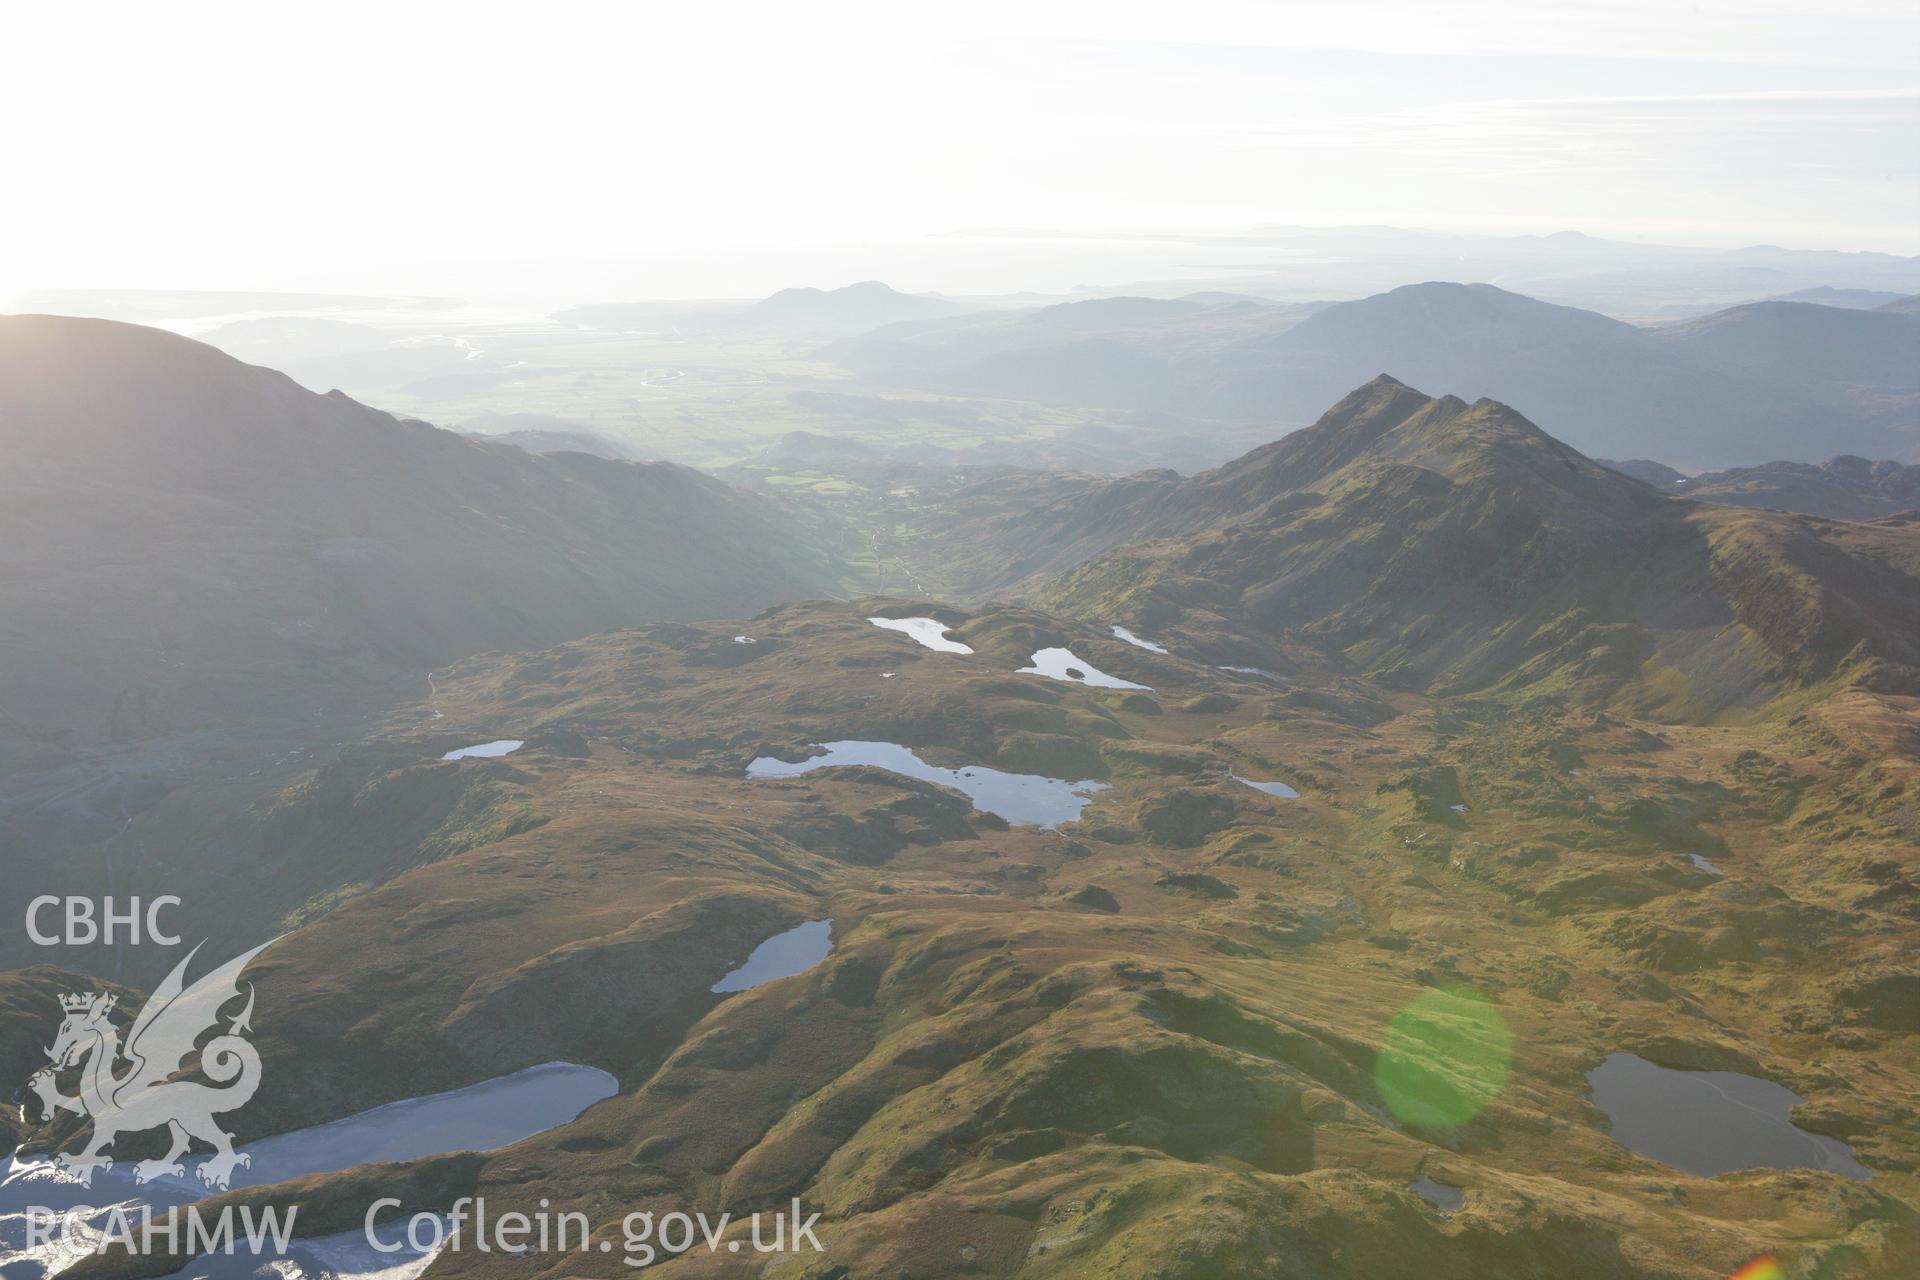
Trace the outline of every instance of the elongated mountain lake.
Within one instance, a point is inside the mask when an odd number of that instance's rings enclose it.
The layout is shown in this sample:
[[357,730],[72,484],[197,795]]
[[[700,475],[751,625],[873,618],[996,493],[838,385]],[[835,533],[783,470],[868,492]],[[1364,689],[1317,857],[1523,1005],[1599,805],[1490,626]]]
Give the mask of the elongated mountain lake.
[[1611,1137],[1633,1151],[1686,1173],[1705,1176],[1758,1167],[1823,1169],[1864,1180],[1872,1176],[1842,1141],[1798,1128],[1790,1118],[1791,1108],[1804,1100],[1782,1085],[1740,1073],[1721,1071],[1684,1071],[1662,1067],[1629,1053],[1614,1053],[1588,1074],[1596,1106],[1609,1117]]
[[[394,1102],[333,1122],[240,1145],[252,1163],[232,1170],[231,1190],[375,1162],[408,1160],[455,1151],[497,1149],[572,1120],[588,1107],[618,1091],[615,1078],[598,1069],[568,1063],[549,1063],[457,1090]],[[135,1181],[135,1162],[125,1161],[95,1172],[91,1187],[59,1171],[48,1159],[14,1157],[0,1177],[0,1274],[11,1280],[40,1280],[79,1262],[81,1252],[61,1249],[62,1235],[56,1232],[53,1244],[28,1248],[25,1209],[31,1205],[61,1211],[77,1206],[98,1206],[102,1212],[89,1220],[103,1224],[107,1209],[123,1205],[136,1219],[140,1205],[162,1210],[214,1195],[195,1175],[204,1158],[186,1158],[183,1176],[162,1175],[142,1185]],[[289,1280],[330,1271],[280,1271]],[[390,1267],[400,1256],[392,1255],[381,1265]]]
[[904,745],[880,741],[842,740],[823,744],[824,754],[792,763],[773,757],[757,757],[746,768],[750,778],[793,777],[823,768],[866,765],[959,790],[980,810],[998,815],[1010,823],[1051,828],[1077,819],[1093,793],[1107,789],[1105,783],[1089,780],[1075,782],[1038,775],[1011,773],[977,765],[951,769],[929,765]]
[[496,758],[510,754],[525,745],[524,740],[500,739],[451,751],[440,757],[444,761],[454,761],[470,758]]
[[927,648],[939,652],[971,655],[975,651],[965,643],[948,638],[949,627],[932,617],[917,617],[898,619],[872,617],[867,620],[874,626],[903,633]]
[[779,979],[807,971],[820,963],[831,950],[831,920],[823,919],[803,923],[768,939],[754,948],[744,963],[724,976],[709,989],[716,993],[728,993],[746,990]]
[[1124,680],[1107,674],[1077,656],[1069,649],[1061,647],[1039,649],[1032,655],[1031,666],[1019,669],[1019,673],[1042,675],[1053,679],[1104,688],[1151,691],[1151,686]]
[[1276,797],[1286,799],[1299,798],[1299,793],[1289,785],[1280,781],[1261,782],[1243,776],[1230,770],[1229,775],[1233,780]]
[[1115,625],[1110,628],[1113,635],[1123,641],[1142,649],[1164,655],[1170,653],[1165,647],[1154,641],[1142,637],[1123,626]]

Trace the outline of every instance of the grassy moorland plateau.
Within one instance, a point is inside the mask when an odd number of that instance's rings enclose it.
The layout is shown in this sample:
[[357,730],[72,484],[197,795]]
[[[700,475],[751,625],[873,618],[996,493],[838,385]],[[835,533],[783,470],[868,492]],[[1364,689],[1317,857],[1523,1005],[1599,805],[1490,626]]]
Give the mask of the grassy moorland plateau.
[[[610,1224],[632,1208],[818,1209],[825,1252],[777,1259],[699,1249],[653,1264],[668,1276],[875,1277],[1724,1277],[1769,1252],[1796,1278],[1912,1276],[1920,1225],[1920,515],[1883,510],[1904,479],[1882,468],[1869,519],[1847,520],[1683,497],[1593,461],[1506,403],[1431,395],[1371,370],[1322,398],[1319,421],[1192,476],[936,469],[910,460],[834,454],[810,498],[776,455],[736,488],[678,466],[526,451],[433,431],[146,329],[24,318],[0,324],[0,443],[25,463],[0,475],[0,764],[7,766],[9,917],[32,892],[179,894],[178,931],[222,957],[280,936],[247,973],[261,995],[256,1039],[271,1087],[230,1120],[245,1141],[558,1060],[610,1071],[616,1095],[519,1144],[226,1191],[219,1202],[302,1204],[304,1230],[353,1229],[374,1193],[430,1210],[479,1194],[499,1213],[546,1203]],[[1870,1178],[1829,1166],[1685,1172],[1616,1141],[1588,1075],[1617,1053],[1681,1071],[1739,1072],[1791,1088],[1799,1130],[1843,1142]],[[1225,420],[1342,339],[1337,307],[1261,336],[1216,315],[1154,367],[1172,411]],[[16,1083],[39,1065],[58,994],[117,978],[132,1002],[164,976],[173,954],[30,948],[10,930],[1,941],[0,1063]],[[998,319],[931,314],[845,341],[921,395],[1003,395],[1028,372]],[[1682,382],[1697,358],[1736,385],[1723,333],[1699,320],[1678,336],[1597,330],[1605,349]],[[730,995],[712,990],[762,939],[830,919],[832,951],[813,968]],[[446,1251],[429,1276],[627,1275],[618,1254]],[[989,770],[1056,781],[1050,822],[1009,821],[965,792]],[[794,772],[828,743],[904,746],[955,786],[860,762]],[[170,1274],[183,1259],[104,1256],[75,1264],[74,1278]],[[1792,408],[1747,385],[1731,406],[1777,434]],[[22,1150],[49,1151],[79,1126],[20,1115]],[[1895,438],[1886,396],[1848,418],[1863,440]],[[1425,293],[1419,305],[1503,309],[1512,295]],[[1081,385],[1144,365],[1092,352]],[[873,622],[936,618],[945,646]],[[500,738],[525,744],[495,758],[442,758]]]

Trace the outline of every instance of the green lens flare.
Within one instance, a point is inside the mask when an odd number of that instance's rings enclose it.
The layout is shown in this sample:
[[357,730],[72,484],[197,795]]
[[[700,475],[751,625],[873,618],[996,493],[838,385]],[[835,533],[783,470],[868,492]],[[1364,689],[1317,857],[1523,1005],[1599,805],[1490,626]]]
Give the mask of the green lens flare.
[[1505,1088],[1511,1063],[1512,1033],[1496,1007],[1485,997],[1467,988],[1430,989],[1406,1005],[1390,1019],[1375,1066],[1375,1084],[1388,1108],[1405,1125],[1424,1128],[1445,1128],[1465,1124],[1479,1114]]

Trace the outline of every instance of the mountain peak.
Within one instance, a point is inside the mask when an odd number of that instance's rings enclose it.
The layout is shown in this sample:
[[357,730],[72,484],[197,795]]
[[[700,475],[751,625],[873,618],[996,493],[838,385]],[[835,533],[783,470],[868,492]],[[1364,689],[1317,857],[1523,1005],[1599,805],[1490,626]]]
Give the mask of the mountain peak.
[[[1607,487],[1625,479],[1547,434],[1516,409],[1487,397],[1471,403],[1452,395],[1431,397],[1384,372],[1346,395],[1311,426],[1253,452],[1211,474],[1220,477],[1257,470],[1283,473],[1288,485],[1311,484],[1355,464],[1415,466],[1459,480],[1471,473],[1507,472],[1506,481],[1514,484],[1523,471],[1563,489],[1574,479]],[[1634,497],[1653,495],[1633,482]]]
[[1487,398],[1470,404],[1457,396],[1431,397],[1382,373],[1348,394],[1315,423],[1183,484],[1162,506],[1161,531],[1185,536],[1206,527],[1257,526],[1291,512],[1316,510],[1339,522],[1372,510],[1391,527],[1399,523],[1394,510],[1418,511],[1436,523],[1448,509],[1508,530],[1514,538],[1531,540],[1539,529],[1582,529],[1607,538],[1634,524],[1671,518],[1676,504],[1651,487],[1600,465],[1552,437],[1511,406]]
[[[1680,716],[1711,715],[1783,685],[1818,682],[1844,670],[1864,680],[1860,652],[1887,666],[1887,680],[1913,680],[1908,609],[1879,606],[1892,563],[1911,564],[1911,548],[1834,539],[1797,518],[1671,499],[1651,486],[1595,463],[1500,401],[1430,398],[1384,374],[1356,389],[1313,425],[1154,498],[1150,539],[1095,557],[1034,597],[1045,607],[1087,618],[1144,616],[1257,641],[1292,634],[1332,648],[1370,677],[1403,687],[1443,691],[1538,690]],[[1816,601],[1820,621],[1811,627],[1781,599]],[[1865,632],[1872,642],[1857,653],[1839,638]],[[1702,632],[1726,637],[1703,647]]]

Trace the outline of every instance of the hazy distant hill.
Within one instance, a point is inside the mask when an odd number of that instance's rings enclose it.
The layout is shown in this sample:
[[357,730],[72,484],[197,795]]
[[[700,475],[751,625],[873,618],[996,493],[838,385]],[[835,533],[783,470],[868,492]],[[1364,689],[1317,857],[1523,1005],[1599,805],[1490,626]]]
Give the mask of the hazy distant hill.
[[1205,384],[1205,353],[1235,341],[1276,333],[1299,322],[1313,308],[1264,304],[1230,296],[1180,299],[1113,297],[967,316],[921,324],[897,324],[833,344],[822,354],[876,381],[947,393],[1168,412],[1201,417],[1218,416],[1231,407]]
[[543,457],[388,416],[337,394],[313,395],[285,377],[168,333],[105,321],[17,315],[0,321],[0,723],[39,725],[85,742],[344,710],[376,690],[418,695],[430,667],[477,650],[531,648],[640,620],[735,615],[825,588],[825,575],[763,503],[686,468],[558,454]]
[[1661,462],[1647,459],[1613,460],[1607,459],[1595,459],[1599,464],[1655,487],[1671,492],[1678,492],[1678,488],[1686,484],[1689,478],[1682,472]]
[[1904,295],[1894,291],[1857,288],[1838,288],[1822,285],[1781,295],[1766,301],[1801,302],[1837,307],[1859,309],[1874,309],[1902,299]]
[[581,453],[612,460],[628,457],[623,448],[596,434],[531,428],[497,433],[462,432],[470,438],[485,443],[509,445],[537,454],[566,452]]
[[1240,414],[1267,412],[1281,422],[1307,421],[1352,387],[1383,371],[1416,385],[1467,398],[1491,396],[1547,421],[1578,447],[1687,463],[1790,434],[1795,419],[1777,403],[1723,376],[1713,376],[1636,327],[1590,312],[1548,304],[1489,286],[1427,283],[1328,308],[1270,341],[1243,344],[1214,354],[1214,384]]
[[528,413],[479,414],[458,424],[458,430],[464,435],[477,440],[510,444],[534,453],[579,452],[609,459],[631,458],[635,455],[624,446],[583,423],[552,415]]
[[670,331],[685,335],[717,333],[745,333],[824,341],[855,334],[893,323],[921,321],[957,315],[967,310],[962,304],[946,298],[902,293],[879,281],[866,281],[827,290],[808,287],[786,288],[757,301],[596,303],[571,307],[552,316],[556,322],[613,332]]
[[1591,312],[1544,303],[1487,285],[1426,283],[1352,302],[1301,310],[1157,303],[1104,330],[1063,324],[1073,308],[1057,307],[984,321],[892,327],[829,347],[828,354],[867,378],[950,393],[1013,396],[1058,402],[1125,405],[1287,427],[1307,422],[1346,389],[1381,372],[1464,397],[1492,396],[1554,424],[1572,444],[1599,455],[1652,457],[1685,467],[1722,466],[1781,457],[1817,458],[1843,450],[1901,456],[1920,446],[1920,409],[1909,393],[1920,358],[1920,331],[1899,317],[1806,304],[1755,304],[1675,327],[1649,331]]
[[1641,461],[1605,464],[1670,493],[1727,505],[1759,507],[1844,520],[1870,520],[1920,508],[1920,467],[1842,455],[1814,464],[1781,461],[1687,477],[1660,464]]
[[958,303],[942,298],[902,293],[879,281],[865,281],[829,290],[813,288],[786,288],[756,303],[745,313],[744,320],[753,325],[828,335],[858,333],[888,324],[955,314],[963,309]]
[[1880,253],[1788,249],[1764,244],[1727,250],[1609,240],[1569,230],[1546,235],[1488,236],[1373,226],[1314,228],[1275,227],[1239,239],[1235,249],[1279,251],[1281,263],[1241,275],[1216,276],[1210,287],[1290,300],[1381,292],[1416,279],[1494,280],[1511,291],[1631,319],[1692,314],[1819,287],[1912,293],[1920,286],[1920,258]]
[[322,317],[280,316],[235,321],[201,333],[198,339],[248,363],[280,367],[290,362],[381,350],[389,344],[389,335],[371,326]]
[[1920,539],[1911,530],[1815,522],[1807,518],[1681,501],[1587,459],[1501,403],[1430,397],[1383,377],[1348,396],[1314,426],[1152,497],[1153,522],[1175,532],[1100,555],[1036,597],[1040,604],[1079,616],[1136,623],[1147,632],[1288,634],[1332,648],[1372,677],[1409,688],[1457,692],[1502,688],[1621,703],[1647,713],[1696,716],[1765,699],[1777,690],[1839,676],[1920,692]]
[[1856,387],[1862,397],[1908,398],[1909,410],[1920,409],[1920,402],[1910,398],[1920,391],[1920,315],[1816,305],[1808,302],[1773,301],[1747,304],[1692,321],[1656,329],[1653,335],[1716,370],[1770,385],[1782,384],[1843,397]]
[[[1242,413],[1275,412],[1281,421],[1306,415],[1377,372],[1464,398],[1493,397],[1553,426],[1561,438],[1588,453],[1649,457],[1680,466],[1724,465],[1780,457],[1821,457],[1842,449],[1898,454],[1920,445],[1920,408],[1905,398],[1920,360],[1920,334],[1875,314],[1798,304],[1756,304],[1669,329],[1645,330],[1590,312],[1547,304],[1488,285],[1422,284],[1326,309],[1272,340],[1218,352],[1216,383]],[[1773,332],[1777,311],[1788,315],[1799,355],[1768,362],[1783,340]],[[1874,336],[1861,350],[1853,347],[1864,333]]]

